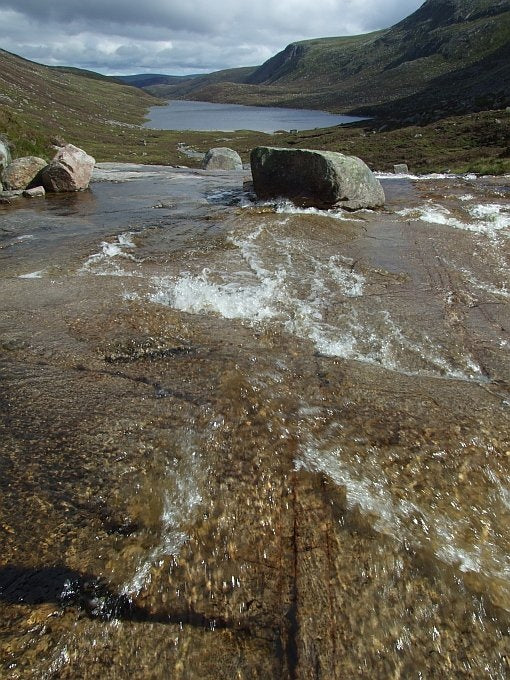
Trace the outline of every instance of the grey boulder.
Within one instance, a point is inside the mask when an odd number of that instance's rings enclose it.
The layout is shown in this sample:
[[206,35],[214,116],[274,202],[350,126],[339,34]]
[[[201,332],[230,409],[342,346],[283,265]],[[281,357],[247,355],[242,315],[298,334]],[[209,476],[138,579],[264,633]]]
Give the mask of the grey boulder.
[[394,174],[407,174],[409,173],[409,169],[408,165],[404,163],[399,163],[401,164],[395,164],[394,167]]
[[92,173],[95,163],[95,159],[79,148],[71,144],[67,144],[59,149],[52,161],[42,171],[40,177],[40,182],[48,192],[65,192],[80,191],[88,188]]
[[336,152],[304,149],[293,149],[270,147],[257,147],[251,151],[251,167],[255,192],[259,198],[267,199],[281,197],[290,199],[295,203],[302,206],[323,208],[340,207],[350,210],[366,208],[376,208],[384,205],[385,197],[381,184],[369,168],[361,159]]
[[14,159],[8,166],[3,169],[2,178],[3,183],[8,190],[22,190],[28,188],[40,172],[48,164],[45,160],[38,157],[31,156]]
[[238,170],[242,169],[242,159],[236,151],[226,147],[216,147],[208,150],[203,160],[202,165],[203,169],[212,170]]

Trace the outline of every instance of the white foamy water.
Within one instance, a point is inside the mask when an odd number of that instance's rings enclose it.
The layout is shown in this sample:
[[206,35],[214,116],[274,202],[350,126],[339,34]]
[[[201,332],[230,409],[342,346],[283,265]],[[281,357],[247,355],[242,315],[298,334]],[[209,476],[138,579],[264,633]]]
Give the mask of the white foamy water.
[[[473,572],[484,578],[497,582],[501,598],[500,603],[510,603],[510,559],[506,551],[505,537],[501,535],[501,530],[507,527],[510,520],[509,505],[510,492],[493,471],[486,471],[485,475],[489,485],[489,491],[482,507],[475,506],[464,500],[455,488],[429,498],[427,506],[421,505],[418,497],[411,491],[399,492],[397,497],[392,491],[391,483],[378,462],[379,454],[376,448],[372,447],[362,456],[347,457],[340,447],[329,448],[310,443],[302,448],[295,462],[295,468],[324,474],[345,491],[347,509],[352,510],[357,509],[368,518],[373,529],[417,550],[432,551],[438,560],[454,567],[462,573]],[[483,533],[476,528],[478,517],[485,517]],[[446,453],[438,450],[437,457],[445,457]]]
[[[151,301],[194,314],[211,313],[230,319],[241,319],[251,323],[277,323],[294,336],[312,341],[318,351],[323,354],[380,365],[388,369],[410,374],[439,375],[462,380],[484,380],[481,370],[471,356],[458,354],[454,357],[426,335],[411,337],[392,316],[389,310],[371,305],[364,299],[367,282],[364,274],[357,269],[354,261],[345,257],[317,252],[314,244],[302,239],[278,235],[274,229],[260,226],[252,231],[232,234],[229,241],[237,250],[227,252],[220,268],[204,268],[198,271],[154,279],[155,292],[150,296]],[[284,218],[280,225],[285,225],[288,218]]]
[[476,175],[472,173],[461,175],[450,173],[432,173],[421,175],[417,175],[410,172],[408,173],[399,173],[378,171],[373,174],[379,179],[402,179],[431,181],[432,180],[442,180],[453,179],[457,180],[460,178],[468,181],[472,181],[477,179]]
[[135,164],[97,163],[94,168],[92,177],[92,181],[100,181],[123,182],[142,179],[157,179],[161,177],[162,170],[168,172],[169,169],[165,166],[147,166]]
[[466,219],[460,219],[444,206],[431,203],[417,208],[407,208],[396,212],[401,216],[435,224],[442,225],[486,235],[493,237],[510,227],[510,210],[508,206],[497,204],[485,204],[469,206],[463,206],[462,211]]
[[78,271],[81,274],[93,274],[99,276],[142,276],[133,270],[127,271],[120,266],[118,263],[127,260],[136,263],[141,262],[130,252],[136,248],[136,244],[132,240],[133,232],[126,232],[117,236],[115,241],[111,242],[102,242],[100,245],[101,250],[89,257]]
[[[313,207],[305,208],[296,207],[290,200],[281,199],[275,203],[266,203],[266,205],[273,205],[276,213],[280,214],[303,215],[310,215],[327,217],[347,221],[362,221],[359,217],[355,217],[352,212],[350,212],[340,209],[335,209],[321,210]],[[358,215],[363,212],[374,212],[367,210],[361,211],[361,210],[356,212]]]
[[46,270],[42,269],[44,270],[39,270],[18,276],[17,278],[24,279],[38,279],[43,277],[43,276],[46,272]]

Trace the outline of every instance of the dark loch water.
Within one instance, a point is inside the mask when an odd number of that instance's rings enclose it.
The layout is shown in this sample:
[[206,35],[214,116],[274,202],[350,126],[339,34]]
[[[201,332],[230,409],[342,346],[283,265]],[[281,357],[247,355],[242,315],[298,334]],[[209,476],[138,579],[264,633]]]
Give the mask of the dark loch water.
[[196,101],[171,101],[165,106],[153,107],[149,113],[149,119],[145,127],[155,129],[210,131],[217,130],[221,131],[250,130],[271,133],[277,130],[303,130],[328,127],[353,122],[361,119],[356,117],[333,114],[327,112],[311,110],[279,108],[272,108],[212,103]]
[[510,199],[507,179],[465,177],[383,178],[387,209],[352,213],[298,209],[288,203],[259,203],[242,186],[246,171],[220,173],[165,167],[101,164],[89,192],[0,207],[0,680],[507,680],[510,676]]

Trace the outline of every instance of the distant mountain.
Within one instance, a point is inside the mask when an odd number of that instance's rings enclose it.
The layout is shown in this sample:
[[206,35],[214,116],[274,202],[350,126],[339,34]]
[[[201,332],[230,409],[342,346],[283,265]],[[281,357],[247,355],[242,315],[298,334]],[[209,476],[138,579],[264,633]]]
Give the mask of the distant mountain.
[[[257,67],[240,67],[238,68],[228,69],[206,74],[193,76],[181,77],[173,82],[170,80],[163,82],[155,83],[150,86],[142,86],[146,91],[155,96],[163,98],[185,98],[194,92],[201,92],[206,88],[219,83],[225,83],[232,84],[245,83],[251,74],[255,71]],[[200,97],[191,97],[189,98],[200,99]],[[167,76],[168,80],[173,76]]]
[[293,43],[260,66],[245,72],[241,69],[219,72],[149,89],[152,94],[165,97],[270,105],[321,108],[337,111],[400,117],[446,111],[450,112],[502,106],[510,103],[510,0],[427,0],[418,10],[389,29],[363,35],[335,38],[322,38]]
[[152,86],[159,85],[176,84],[183,80],[187,80],[199,77],[200,74],[195,75],[179,76],[160,74],[134,74],[136,75],[120,76],[109,76],[108,78],[116,82],[140,88],[146,88]]

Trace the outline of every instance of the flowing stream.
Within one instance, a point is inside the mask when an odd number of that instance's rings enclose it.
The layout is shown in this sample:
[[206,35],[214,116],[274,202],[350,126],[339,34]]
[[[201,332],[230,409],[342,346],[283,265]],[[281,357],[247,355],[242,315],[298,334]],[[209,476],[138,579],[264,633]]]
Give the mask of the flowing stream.
[[286,202],[260,203],[243,188],[243,174],[147,166],[99,164],[90,192],[0,207],[0,544],[0,678],[196,679],[487,678],[502,680],[510,676],[510,194],[508,178],[381,176],[388,200],[385,211],[303,211]]

